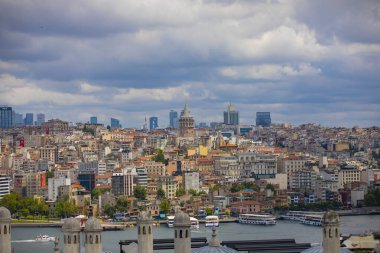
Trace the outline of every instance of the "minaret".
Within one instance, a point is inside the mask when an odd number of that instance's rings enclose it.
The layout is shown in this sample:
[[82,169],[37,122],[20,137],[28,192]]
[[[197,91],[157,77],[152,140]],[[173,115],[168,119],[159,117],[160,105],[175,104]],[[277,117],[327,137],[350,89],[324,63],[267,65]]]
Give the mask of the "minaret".
[[81,229],[79,220],[75,218],[71,217],[66,219],[62,227],[62,229],[64,233],[64,253],[80,253],[80,235]]
[[189,215],[181,211],[179,211],[175,214],[174,223],[175,234],[174,243],[174,247],[175,253],[191,253],[191,236],[190,231],[191,223]]
[[137,220],[138,232],[138,253],[153,253],[153,233],[152,226],[153,224],[151,214],[145,211],[141,211],[139,215]]
[[101,225],[98,220],[94,217],[91,217],[86,221],[84,230],[85,234],[85,244],[84,242],[85,248],[85,253],[102,253],[102,242],[101,233],[103,230]]
[[340,253],[340,243],[339,222],[339,217],[337,213],[333,211],[329,211],[324,214],[323,221],[323,252],[326,253]]
[[6,208],[4,207],[0,207],[0,252],[3,253],[11,253],[11,215],[10,211]]

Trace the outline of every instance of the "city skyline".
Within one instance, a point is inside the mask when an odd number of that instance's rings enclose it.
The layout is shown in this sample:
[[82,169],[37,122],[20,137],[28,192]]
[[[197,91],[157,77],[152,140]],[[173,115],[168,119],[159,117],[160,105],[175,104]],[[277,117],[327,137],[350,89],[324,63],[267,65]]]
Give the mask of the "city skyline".
[[[11,106],[17,113],[45,113],[46,119],[57,118],[74,122],[87,122],[94,114],[101,123],[109,122],[111,117],[119,119],[122,126],[139,128],[143,125],[146,116],[157,116],[163,128],[169,125],[168,113],[171,109],[179,111],[187,101],[196,122],[222,122],[224,110],[230,100],[239,112],[240,125],[255,124],[255,112],[271,112],[272,123],[290,123],[296,125],[307,123],[316,123],[326,126],[367,127],[380,125],[379,75],[380,61],[380,35],[375,32],[380,26],[380,4],[375,1],[319,1],[315,2],[295,1],[290,2],[272,1],[147,1],[143,3],[132,1],[116,1],[111,4],[104,2],[82,1],[71,3],[64,1],[40,2],[30,0],[21,2],[13,1],[0,2],[0,34],[3,43],[0,49],[0,104]],[[79,4],[82,11],[76,11]]]

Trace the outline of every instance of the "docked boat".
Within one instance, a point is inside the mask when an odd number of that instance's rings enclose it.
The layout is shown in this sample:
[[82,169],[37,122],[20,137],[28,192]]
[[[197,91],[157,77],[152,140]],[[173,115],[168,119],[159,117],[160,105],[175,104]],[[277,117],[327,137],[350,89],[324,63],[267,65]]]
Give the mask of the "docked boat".
[[286,220],[303,223],[307,215],[308,216],[323,216],[324,212],[319,212],[301,211],[288,211],[285,215],[281,215],[280,218],[281,219]]
[[215,215],[208,215],[210,216],[206,216],[205,221],[205,227],[218,227],[219,225],[219,217]]
[[38,235],[37,236],[35,240],[38,241],[45,242],[54,241],[55,239],[55,237],[51,237],[47,235],[40,235],[42,234]]
[[198,230],[199,228],[199,220],[193,217],[190,217],[191,225],[191,229],[194,230]]
[[238,222],[244,224],[263,225],[275,225],[276,223],[275,217],[273,215],[265,214],[240,214],[238,220]]
[[175,227],[174,226],[174,217],[176,216],[167,216],[167,222],[166,222],[168,227],[171,228]]
[[318,226],[322,226],[322,223],[323,215],[305,215],[305,217],[303,221],[302,222],[303,224],[308,225]]

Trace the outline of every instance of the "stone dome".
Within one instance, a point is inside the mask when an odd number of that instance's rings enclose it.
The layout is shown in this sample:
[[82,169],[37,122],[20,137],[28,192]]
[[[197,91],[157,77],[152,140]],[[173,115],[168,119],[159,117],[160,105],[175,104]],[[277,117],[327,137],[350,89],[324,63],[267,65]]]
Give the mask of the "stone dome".
[[64,232],[79,232],[81,231],[80,222],[79,220],[73,217],[69,218],[68,218],[65,220],[63,225],[62,228]]
[[0,207],[0,220],[9,220],[11,219],[11,215],[10,211],[6,208],[4,207]]
[[[313,247],[305,250],[300,253],[323,253],[324,251],[323,252],[323,247],[321,246],[316,246],[318,247]],[[340,248],[340,253],[353,253],[353,252],[349,250],[344,248]]]
[[91,217],[86,221],[84,230],[87,231],[101,231],[103,230],[101,225],[99,221],[95,217]]
[[208,246],[205,246],[198,249],[193,250],[192,252],[195,253],[237,253],[239,252],[235,250],[226,246],[221,246],[220,241],[218,240],[215,227],[213,227],[212,232],[212,236],[208,243]]
[[147,221],[151,220],[151,216],[150,212],[145,211],[141,211],[138,216],[138,219],[141,221]]
[[181,211],[180,211],[175,214],[174,222],[174,226],[191,226],[191,223],[190,218],[188,214]]
[[324,214],[322,223],[327,225],[330,224],[339,224],[339,215],[334,211],[329,211]]

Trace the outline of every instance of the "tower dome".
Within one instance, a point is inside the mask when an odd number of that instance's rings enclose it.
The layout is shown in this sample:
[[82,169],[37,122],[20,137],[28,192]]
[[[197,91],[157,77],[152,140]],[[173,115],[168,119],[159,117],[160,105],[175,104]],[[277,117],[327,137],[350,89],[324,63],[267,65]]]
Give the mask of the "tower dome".
[[339,217],[337,213],[333,211],[328,211],[328,213],[327,211],[323,217],[323,220],[322,221],[324,225],[329,225],[329,224],[333,225],[337,225],[338,224],[339,226]]
[[0,207],[0,220],[9,220],[11,219],[11,215],[10,211],[6,208],[4,207]]
[[191,225],[191,223],[190,218],[188,214],[181,211],[180,211],[175,214],[174,223],[175,226],[187,226]]
[[217,228],[213,227],[212,232],[212,236],[208,243],[208,246],[205,246],[198,249],[193,250],[193,253],[236,253],[239,252],[235,250],[226,246],[222,246],[220,243],[219,239],[217,238],[216,229]]
[[80,223],[78,219],[71,217],[72,218],[67,218],[64,223],[62,227],[63,231],[68,232],[80,232],[81,230]]
[[87,231],[101,231],[103,230],[101,225],[99,221],[95,217],[91,217],[86,221],[84,230]]

